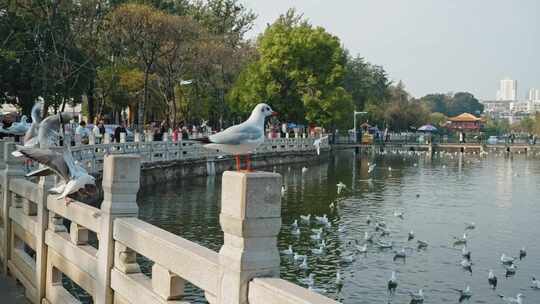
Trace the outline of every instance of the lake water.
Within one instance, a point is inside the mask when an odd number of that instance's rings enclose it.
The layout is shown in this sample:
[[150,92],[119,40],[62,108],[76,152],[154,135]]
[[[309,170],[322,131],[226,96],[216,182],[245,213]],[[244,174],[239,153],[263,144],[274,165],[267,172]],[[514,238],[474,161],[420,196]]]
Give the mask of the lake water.
[[[273,168],[282,175],[286,190],[282,203],[283,226],[278,240],[280,251],[290,244],[295,252],[308,255],[309,270],[300,270],[298,262],[282,254],[281,277],[304,286],[301,279],[315,273],[315,286],[327,296],[344,303],[410,303],[409,291],[423,289],[426,303],[457,303],[460,294],[454,290],[470,285],[473,295],[468,303],[499,303],[498,293],[513,296],[522,292],[525,296],[524,303],[540,303],[540,291],[529,288],[531,277],[540,275],[540,159],[519,155],[509,157],[490,155],[484,158],[474,155],[432,156],[390,153],[385,155],[355,156],[352,151],[341,151],[330,157],[329,161],[321,164],[300,164]],[[217,251],[224,241],[219,224],[220,177],[187,179],[143,189],[140,198],[140,218],[164,229]],[[291,234],[291,223],[304,214],[320,215],[327,214],[332,226],[322,233],[327,246],[323,255],[313,255],[310,250],[317,247],[317,242],[310,239],[312,229],[321,227],[312,220],[310,225],[300,223],[301,235],[297,237]],[[381,250],[374,245],[369,245],[367,255],[355,253],[354,240],[362,244],[364,232],[375,233],[374,223],[366,224],[368,214],[376,221],[384,221],[391,235],[383,239],[394,242],[394,249]],[[476,229],[467,231],[468,247],[472,253],[472,274],[461,267],[461,246],[453,247],[453,236],[462,236],[467,222],[476,222]],[[501,253],[516,256],[524,245],[528,256],[517,263],[517,275],[505,278],[505,269],[500,262]],[[397,272],[398,287],[395,296],[389,297],[386,284],[393,270]],[[198,303],[205,303],[200,291],[190,286],[188,299]],[[495,292],[489,287],[487,277],[489,269],[493,269],[499,283]],[[394,251],[408,246],[406,260],[393,260]],[[338,270],[343,278],[343,286],[339,289],[334,282]],[[335,185],[341,181],[348,187],[338,196]],[[417,239],[428,242],[429,246],[424,250],[417,250]],[[374,171],[368,175],[368,162],[377,164]],[[408,242],[407,237],[412,229],[417,238]],[[404,212],[403,220],[393,215],[395,211]],[[354,262],[345,260],[354,254]],[[306,166],[309,171],[302,173],[302,166]],[[329,206],[333,201],[337,207],[333,209]],[[143,269],[149,270],[147,263]]]

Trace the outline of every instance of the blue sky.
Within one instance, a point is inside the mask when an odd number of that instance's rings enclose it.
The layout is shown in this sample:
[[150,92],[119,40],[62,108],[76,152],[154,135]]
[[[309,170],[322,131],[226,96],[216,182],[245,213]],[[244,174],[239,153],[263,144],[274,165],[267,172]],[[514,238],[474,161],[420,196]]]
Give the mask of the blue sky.
[[468,91],[483,99],[494,99],[498,85],[498,80],[507,77],[518,80],[518,96],[523,99],[530,87],[540,88],[540,0],[534,0],[407,0],[326,0],[241,0],[244,4],[258,14],[255,27],[247,36],[255,37],[265,29],[267,23],[271,23],[289,8],[294,7],[314,25],[322,26],[339,37],[344,45],[353,54],[359,54],[373,63],[384,66],[394,81],[403,80],[409,92],[416,97],[435,92]]

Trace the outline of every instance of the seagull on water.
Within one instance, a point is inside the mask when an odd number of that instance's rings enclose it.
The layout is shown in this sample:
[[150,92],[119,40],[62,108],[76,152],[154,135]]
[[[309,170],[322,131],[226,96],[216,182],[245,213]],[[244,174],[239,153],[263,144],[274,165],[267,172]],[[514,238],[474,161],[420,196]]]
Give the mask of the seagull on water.
[[315,282],[314,281],[315,274],[311,272],[307,278],[300,278],[299,280],[300,282],[309,286],[313,286]]
[[399,251],[394,251],[394,255],[393,260],[396,261],[398,259],[406,259],[406,253],[404,248],[403,248]]
[[298,221],[296,218],[293,223],[292,222],[291,227],[296,228],[298,228]]
[[366,230],[364,233],[364,241],[367,242],[373,242],[373,235],[368,233]]
[[320,240],[321,238],[321,234],[323,233],[316,233],[315,235],[311,235],[310,238],[313,240]]
[[457,237],[454,237],[454,245],[462,245],[467,244],[467,235],[465,232],[461,238]]
[[337,194],[340,194],[345,188],[346,190],[346,185],[344,183],[340,181],[337,185]]
[[324,246],[321,245],[319,248],[312,248],[311,251],[313,254],[319,255],[322,255],[324,252]]
[[492,270],[489,270],[488,278],[488,282],[490,286],[492,289],[496,289],[497,285],[497,278],[494,274]]
[[343,285],[343,281],[341,275],[339,271],[337,271],[336,274],[336,278],[335,282],[337,286],[339,286]]
[[398,218],[402,219],[404,218],[404,213],[401,211],[395,210],[394,212],[394,216],[396,217],[400,217]]
[[294,253],[293,258],[296,261],[302,260],[307,258],[307,256],[305,255],[301,255],[297,253]]
[[424,249],[428,247],[428,243],[426,242],[421,240],[417,240],[417,245],[418,243],[417,248],[420,249]]
[[217,150],[235,155],[237,171],[241,169],[240,159],[240,155],[247,155],[247,171],[251,170],[249,158],[249,153],[253,152],[259,145],[263,143],[265,138],[264,133],[265,118],[278,114],[272,110],[270,106],[264,103],[259,103],[253,110],[248,120],[238,125],[231,126],[223,131],[201,139],[194,139],[204,144],[204,148],[211,150]]
[[514,264],[512,264],[506,267],[506,277],[508,277],[512,276],[516,274],[517,266]]
[[297,236],[301,234],[301,232],[299,228],[298,227],[293,229],[292,228],[291,234]]
[[365,244],[361,246],[359,245],[355,245],[358,252],[361,253],[365,253],[363,254],[367,253],[367,244]]
[[532,277],[531,284],[531,288],[535,289],[540,290],[540,281],[538,280],[534,277]]
[[502,264],[507,265],[513,264],[516,259],[515,257],[510,257],[503,253],[501,256],[500,260]]
[[466,223],[465,231],[466,230],[474,230],[475,228],[475,223],[473,222],[469,223]]
[[472,297],[472,293],[468,284],[465,289],[452,289],[460,293],[460,298],[459,296],[458,302],[460,303],[471,298]]
[[376,244],[380,249],[385,249],[392,248],[393,246],[393,245],[392,241],[386,242],[388,241],[383,241],[379,240]]
[[324,224],[328,223],[328,219],[326,214],[325,213],[322,217],[316,216],[315,217],[316,221],[317,221],[322,224]]
[[471,260],[471,253],[466,246],[463,246],[462,251],[462,257],[468,259],[466,260]]
[[391,277],[388,282],[387,285],[388,292],[392,295],[396,293],[395,292],[397,288],[398,284],[396,276],[396,272],[392,270]]
[[[31,172],[26,175],[27,177],[34,176],[44,176],[54,174],[60,177],[61,181],[59,184],[49,190],[50,192],[60,194],[56,199],[66,199],[68,195],[81,191],[90,194],[95,193],[95,178],[89,174],[86,170],[74,161],[71,151],[67,148],[47,149],[42,149],[28,148],[21,146],[17,146],[17,151],[24,156],[37,162],[43,165],[43,167]],[[87,191],[87,186],[90,186]]]
[[473,265],[472,261],[471,261],[467,259],[462,259],[461,263],[460,264],[463,269],[469,271],[472,275],[472,265]]
[[316,149],[317,155],[320,155],[320,146],[323,140],[327,140],[328,138],[328,136],[324,136],[314,140],[313,145]]
[[414,239],[415,237],[414,231],[411,230],[408,234],[408,241],[410,241]]
[[304,257],[303,261],[299,266],[299,268],[305,270],[309,269],[309,267],[307,263],[307,257]]
[[290,245],[289,244],[288,249],[282,250],[281,253],[287,255],[293,255],[294,253],[292,249],[292,245]]
[[519,257],[520,261],[521,260],[526,257],[527,254],[524,246],[521,250],[520,248]]
[[311,214],[307,214],[309,215],[300,215],[301,222],[302,221],[308,223],[309,223],[311,218]]
[[367,215],[366,219],[366,223],[369,225],[371,222],[371,216],[369,215]]
[[505,296],[501,294],[498,295],[503,301],[509,304],[522,304],[523,302],[522,298],[524,298],[524,296],[520,293],[516,295],[516,298],[508,297]]
[[323,229],[321,228],[317,228],[319,229],[311,229],[312,232],[318,234],[322,233]]
[[411,297],[411,304],[418,304],[423,303],[424,299],[423,291],[424,290],[420,289],[419,290],[417,293],[409,292],[409,294]]

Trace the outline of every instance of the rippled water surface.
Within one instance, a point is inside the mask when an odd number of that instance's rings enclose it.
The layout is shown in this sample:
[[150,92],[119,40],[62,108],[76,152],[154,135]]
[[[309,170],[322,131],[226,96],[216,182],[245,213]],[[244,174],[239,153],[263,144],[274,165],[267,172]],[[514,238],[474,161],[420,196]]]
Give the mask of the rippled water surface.
[[[540,291],[529,288],[532,275],[540,276],[540,160],[517,154],[513,157],[491,156],[480,158],[476,155],[428,158],[424,155],[392,154],[355,157],[352,151],[344,151],[331,156],[328,162],[275,167],[276,171],[282,174],[286,190],[282,203],[283,226],[279,238],[280,251],[292,245],[294,251],[308,256],[309,270],[301,270],[292,258],[282,255],[281,278],[303,285],[301,279],[315,273],[315,287],[328,296],[344,303],[410,303],[409,292],[423,288],[426,303],[457,303],[459,295],[455,290],[470,285],[473,295],[468,303],[499,303],[498,293],[514,296],[519,292],[525,295],[524,303],[540,303]],[[224,240],[219,224],[220,177],[183,179],[177,182],[143,189],[140,199],[140,218],[176,234],[218,251]],[[374,233],[374,225],[365,223],[368,215],[387,224],[391,236],[384,239],[394,241],[394,250],[409,247],[406,260],[393,260],[393,249],[381,250],[370,244],[366,255],[355,253],[354,239],[362,245],[364,232]],[[322,233],[327,245],[324,255],[313,255],[310,250],[318,246],[310,237],[311,229],[322,226],[313,222],[300,225],[301,234],[298,238],[290,234],[290,224],[302,214],[327,215],[332,225]],[[476,229],[468,231],[468,246],[472,253],[472,274],[460,267],[461,247],[452,247],[452,236],[463,235],[466,222],[476,222]],[[517,263],[518,269],[515,276],[505,278],[505,270],[499,261],[501,254],[516,256],[524,245],[527,250],[527,257]],[[396,294],[390,299],[387,292],[387,282],[393,269],[397,272],[398,286]],[[489,289],[487,279],[488,269],[493,269],[499,280],[497,291]],[[201,292],[190,286],[188,290],[189,300],[204,303]],[[429,248],[420,251],[415,247],[417,238],[429,242]],[[343,288],[337,288],[334,279],[338,270],[343,278]],[[336,184],[341,181],[348,186],[337,196]],[[368,175],[368,162],[376,164],[375,170]],[[407,235],[413,229],[416,239],[407,242]],[[404,219],[393,216],[395,211],[404,212]],[[350,262],[343,258],[353,255],[355,260]],[[302,173],[301,166],[307,166],[309,171]],[[338,208],[333,209],[329,206],[333,201]]]

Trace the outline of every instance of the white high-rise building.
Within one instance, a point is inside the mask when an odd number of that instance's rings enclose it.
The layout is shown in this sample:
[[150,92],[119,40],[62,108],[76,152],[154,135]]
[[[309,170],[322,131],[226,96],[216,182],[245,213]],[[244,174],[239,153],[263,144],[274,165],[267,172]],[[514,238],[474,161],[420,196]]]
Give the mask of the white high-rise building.
[[517,81],[506,78],[507,79],[500,80],[500,87],[497,93],[497,100],[508,101],[516,101],[517,99]]
[[540,90],[538,89],[530,88],[528,94],[528,100],[531,101],[540,101]]

